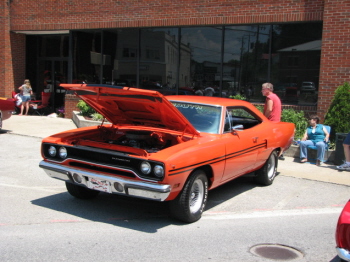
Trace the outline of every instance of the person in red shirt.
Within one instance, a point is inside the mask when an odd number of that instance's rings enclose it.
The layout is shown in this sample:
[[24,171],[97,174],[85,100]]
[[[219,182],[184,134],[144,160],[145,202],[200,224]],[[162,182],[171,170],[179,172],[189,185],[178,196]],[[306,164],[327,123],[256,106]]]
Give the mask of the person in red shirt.
[[[266,96],[266,99],[264,107],[264,115],[271,121],[276,122],[280,122],[281,118],[281,110],[282,112],[281,105],[281,101],[279,97],[274,93],[273,92],[273,85],[270,83],[264,83],[262,86],[262,92],[263,96]],[[285,160],[284,156],[282,151],[279,157],[280,160]]]
[[281,118],[281,101],[279,97],[274,93],[273,92],[273,85],[270,83],[264,83],[262,86],[262,92],[263,96],[266,96],[266,99],[264,107],[264,114],[270,121],[279,122],[280,122]]

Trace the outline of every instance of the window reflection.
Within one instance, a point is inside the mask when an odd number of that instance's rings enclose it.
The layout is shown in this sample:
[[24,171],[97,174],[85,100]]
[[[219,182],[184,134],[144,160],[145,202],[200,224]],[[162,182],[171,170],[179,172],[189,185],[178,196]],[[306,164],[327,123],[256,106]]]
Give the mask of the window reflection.
[[[71,51],[72,59],[72,69],[67,72],[75,83],[89,83],[110,84],[152,89],[156,89],[164,93],[194,94],[194,90],[208,90],[215,96],[226,96],[240,94],[251,97],[251,102],[261,102],[265,100],[260,91],[261,84],[268,81],[273,83],[275,91],[285,103],[314,104],[317,99],[318,92],[322,31],[322,22],[306,23],[264,25],[233,25],[209,27],[163,28],[135,28],[84,30],[73,30]],[[39,92],[47,87],[43,84],[45,75],[43,65],[48,61],[59,61],[66,64],[69,53],[69,35],[44,35],[42,36],[27,36],[27,75],[33,82],[33,86],[37,86]],[[302,96],[302,82],[312,82],[316,89]],[[47,69],[51,72],[57,71],[55,67]]]
[[252,90],[253,94],[258,94],[262,83],[267,81],[269,58],[269,34],[270,26],[262,25],[251,25],[247,26],[229,26],[225,27],[224,58],[224,78],[223,84],[225,89],[229,89],[229,93],[233,95],[239,94],[246,95],[250,87]]
[[150,89],[173,89],[175,93],[176,91],[178,59],[178,28],[158,28],[153,29],[141,29],[140,65],[139,69],[140,79],[140,87]]
[[[101,31],[78,31],[74,33],[73,61],[74,59],[73,72],[73,83],[100,83],[102,78],[101,77]],[[107,61],[102,61],[103,64]]]
[[113,67],[111,68],[112,76],[112,84],[117,85],[124,86],[137,87],[137,68],[138,58],[139,36],[139,29],[119,29],[113,31],[113,36],[110,43],[110,49],[113,49],[113,52],[106,48],[105,52],[109,52],[114,55],[112,58],[113,63]]
[[219,90],[221,70],[221,57],[222,27],[196,27],[192,28],[185,28],[181,29],[181,46],[183,51],[182,54],[180,68],[180,83],[188,87],[192,87],[196,90],[205,90],[205,88],[210,87],[214,88],[217,96]]
[[[273,31],[272,48],[271,52],[273,56],[277,58],[271,70],[272,72],[271,76],[275,91],[285,103],[311,104],[315,104],[318,96],[317,92],[319,79],[320,61],[322,30],[322,23],[304,23],[302,24],[291,24],[273,25]],[[311,82],[315,85],[316,89],[309,92],[304,92],[302,85],[304,81]]]
[[69,39],[68,35],[47,35],[39,38],[39,56],[42,57],[67,57],[69,48],[68,39]]

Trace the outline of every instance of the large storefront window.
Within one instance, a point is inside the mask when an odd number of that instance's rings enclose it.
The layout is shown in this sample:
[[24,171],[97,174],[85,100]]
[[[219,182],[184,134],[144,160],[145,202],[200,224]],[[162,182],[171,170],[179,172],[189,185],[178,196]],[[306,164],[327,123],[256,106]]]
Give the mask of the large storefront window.
[[104,39],[103,52],[106,61],[103,66],[103,75],[104,77],[102,83],[105,84],[110,84],[122,86],[127,86],[136,87],[137,77],[138,72],[137,68],[138,58],[139,34],[139,29],[116,29],[114,30],[107,30],[103,32]]
[[50,93],[50,102],[52,110],[54,110],[64,105],[65,89],[60,88],[59,84],[67,82],[68,76],[69,37],[70,35],[65,34],[63,35],[54,35],[32,36],[27,36],[27,55],[26,59],[27,63],[26,69],[26,77],[30,79],[34,92],[35,99],[40,100],[43,92]]
[[[184,57],[181,57],[181,69],[180,81],[184,80],[183,84],[187,86],[192,86],[195,90],[199,89],[204,90],[208,87],[213,87],[217,93],[219,90],[220,84],[221,68],[222,38],[222,27],[196,27],[192,28],[185,28],[181,29],[181,45],[184,51]],[[183,65],[187,65],[189,72],[182,72]]]
[[[73,83],[89,83],[108,84],[153,89],[166,89],[171,93],[188,94],[187,90],[204,90],[209,87],[214,88],[214,96],[227,96],[239,93],[245,95],[250,88],[253,92],[252,101],[264,101],[260,91],[261,84],[268,81],[274,84],[276,92],[284,103],[315,103],[317,99],[319,76],[322,30],[322,23],[303,23],[272,25],[255,25],[172,28],[134,28],[99,30],[77,30],[72,32],[72,46],[69,47],[69,35],[43,36],[28,36],[27,49],[32,51],[27,53],[27,76],[32,79],[37,92],[46,91],[53,92],[56,98],[53,102],[56,108],[63,103],[58,84],[71,79]],[[71,60],[71,69],[68,69],[69,53]],[[309,83],[309,87],[303,86]]]
[[[271,80],[275,86],[275,91],[282,99],[283,103],[313,104],[317,102],[320,64],[322,29],[322,23],[304,23],[302,24],[285,24],[273,26],[273,33],[271,53],[273,60],[271,72]],[[310,83],[305,89],[305,83]]]
[[100,30],[94,31],[80,31],[74,32],[73,37],[73,68],[73,83],[102,83],[101,71],[101,67],[107,62],[104,56],[102,62],[101,60],[102,34]]
[[268,81],[270,59],[269,52],[269,33],[271,26],[252,25],[250,26],[229,26],[225,27],[224,56],[223,90],[229,90],[229,94],[235,94],[239,93],[245,95],[249,88],[252,90],[253,94],[259,94],[261,87],[261,83]]
[[[170,28],[163,28],[161,29],[142,29],[140,35],[140,51],[139,79],[140,87],[154,89],[176,89],[178,70],[178,60],[179,56],[178,47],[179,42],[178,39],[178,29]],[[181,80],[181,85],[185,85],[186,77],[185,75]],[[189,75],[187,73],[187,80]]]

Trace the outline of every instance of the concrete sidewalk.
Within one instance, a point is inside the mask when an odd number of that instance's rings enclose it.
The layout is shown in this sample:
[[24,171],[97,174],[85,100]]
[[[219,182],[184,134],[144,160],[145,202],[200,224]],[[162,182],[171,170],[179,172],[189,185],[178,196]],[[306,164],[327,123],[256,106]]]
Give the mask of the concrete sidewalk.
[[[43,138],[59,132],[76,128],[75,124],[71,119],[59,118],[53,118],[46,116],[23,116],[13,115],[11,118],[3,122],[3,132],[7,132],[13,134],[36,137]],[[288,176],[331,183],[340,184],[350,186],[350,172],[346,171],[337,171],[334,164],[325,163],[319,167],[312,163],[299,163],[299,158],[290,157],[286,156],[284,161],[279,161],[278,168],[279,175]]]

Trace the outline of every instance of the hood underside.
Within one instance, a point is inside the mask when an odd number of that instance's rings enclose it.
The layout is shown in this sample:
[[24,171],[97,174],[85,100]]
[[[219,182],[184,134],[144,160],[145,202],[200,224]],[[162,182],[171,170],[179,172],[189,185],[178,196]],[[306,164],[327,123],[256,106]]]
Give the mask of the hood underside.
[[161,94],[156,91],[117,86],[90,84],[61,84],[60,86],[68,90],[70,90],[108,120],[115,125],[133,125],[145,127],[154,127],[172,130],[193,135],[198,135],[199,133],[183,115]]

